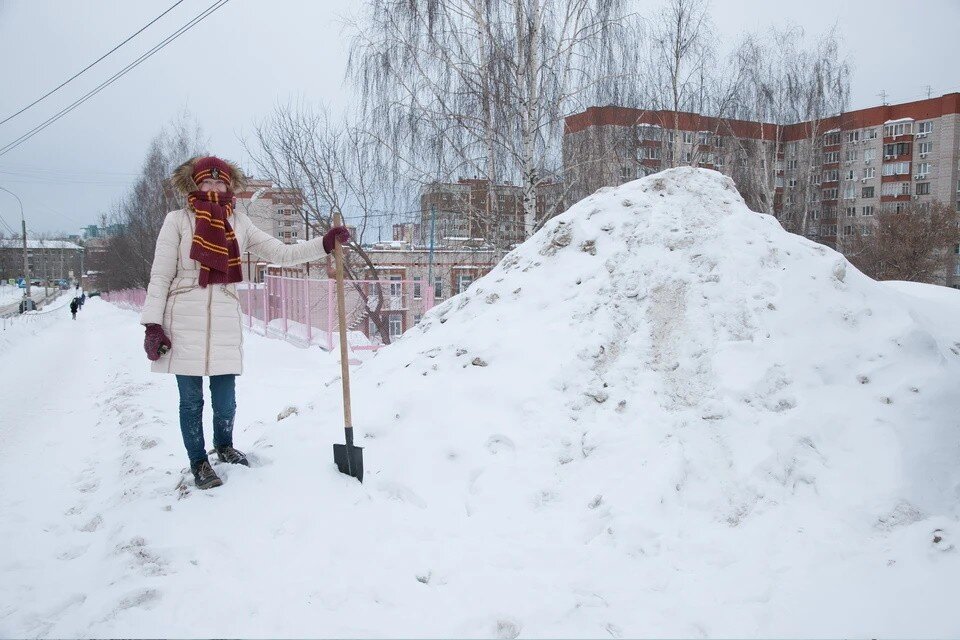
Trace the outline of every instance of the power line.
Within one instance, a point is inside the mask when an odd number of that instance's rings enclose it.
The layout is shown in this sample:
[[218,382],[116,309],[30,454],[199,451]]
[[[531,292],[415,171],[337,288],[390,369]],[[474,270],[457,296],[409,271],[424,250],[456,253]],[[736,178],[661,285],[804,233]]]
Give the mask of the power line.
[[31,108],[59,90],[94,66],[100,62],[132,39],[141,33],[185,0],[178,0],[166,10],[106,53],[74,75],[59,85],[42,96],[1,121],[0,126]]
[[0,216],[0,224],[2,224],[7,230],[11,235],[16,235],[16,233],[8,223],[4,220],[2,216]]
[[132,63],[110,78],[105,81],[76,101],[30,131],[0,149],[0,156],[4,155],[28,140],[95,95],[172,42],[184,33],[220,8],[221,8],[231,0],[218,0],[182,27],[155,46]]

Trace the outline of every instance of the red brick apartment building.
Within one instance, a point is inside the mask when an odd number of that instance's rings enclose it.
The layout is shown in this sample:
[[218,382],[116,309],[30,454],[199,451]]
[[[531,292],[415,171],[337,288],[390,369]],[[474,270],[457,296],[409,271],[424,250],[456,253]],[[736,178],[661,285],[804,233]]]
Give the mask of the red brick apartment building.
[[[770,154],[774,216],[809,201],[806,236],[843,251],[845,239],[858,229],[869,234],[876,213],[937,201],[960,208],[960,92],[929,99],[848,112],[813,123],[778,124],[713,118],[691,113],[648,111],[615,106],[593,107],[566,119],[563,146],[566,189],[573,203],[603,186],[617,185],[671,166],[692,165],[715,169],[734,177],[749,204],[758,210],[745,174],[744,148],[762,149]],[[960,288],[960,262],[956,262],[943,283]],[[784,226],[792,230],[783,215]]]

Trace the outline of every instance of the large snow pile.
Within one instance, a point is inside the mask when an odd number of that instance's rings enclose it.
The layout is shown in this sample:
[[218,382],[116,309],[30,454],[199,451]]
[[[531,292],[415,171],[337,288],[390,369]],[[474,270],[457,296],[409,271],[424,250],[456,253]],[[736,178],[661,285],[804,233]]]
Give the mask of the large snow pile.
[[[465,578],[460,563],[472,545],[489,544],[490,580],[474,587],[496,599],[498,593],[524,611],[540,610],[554,625],[529,628],[530,634],[601,633],[605,619],[628,635],[695,634],[699,624],[712,635],[960,633],[948,596],[960,585],[955,539],[960,465],[960,331],[911,309],[902,296],[862,275],[836,252],[784,231],[774,218],[749,211],[729,178],[708,170],[676,169],[597,193],[559,216],[465,293],[436,308],[419,326],[360,370],[355,385],[355,423],[367,433],[370,483],[401,485],[395,495],[443,522],[437,535],[458,551],[435,572]],[[946,291],[955,304],[939,313],[956,321],[958,292]],[[597,626],[576,626],[587,617]]]
[[225,486],[201,493],[176,473],[184,464],[173,379],[147,373],[136,315],[99,302],[7,354],[0,376],[14,398],[48,399],[41,412],[11,402],[0,423],[5,455],[0,472],[0,636],[63,637],[953,637],[960,636],[957,486],[960,482],[960,333],[951,321],[960,315],[960,293],[926,286],[874,283],[826,248],[784,232],[773,218],[748,211],[729,179],[711,171],[678,169],[597,193],[552,221],[464,294],[441,304],[401,339],[353,371],[353,414],[367,469],[364,485],[335,471],[330,445],[343,439],[336,358],[247,334],[246,374],[239,379],[235,444],[252,455],[254,468],[216,466]]

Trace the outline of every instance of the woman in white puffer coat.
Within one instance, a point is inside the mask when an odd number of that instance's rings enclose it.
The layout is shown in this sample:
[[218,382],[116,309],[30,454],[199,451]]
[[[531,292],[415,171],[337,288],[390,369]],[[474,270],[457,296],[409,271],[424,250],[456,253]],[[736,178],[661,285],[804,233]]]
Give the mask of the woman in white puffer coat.
[[146,328],[144,346],[154,372],[176,374],[180,395],[180,427],[197,487],[204,489],[223,484],[208,462],[202,429],[203,376],[209,376],[214,421],[213,442],[220,461],[248,465],[245,455],[233,447],[232,432],[235,413],[235,376],[242,373],[242,331],[240,307],[235,283],[241,281],[240,255],[248,251],[271,263],[286,266],[318,259],[331,251],[335,240],[346,243],[350,233],[343,227],[332,228],[321,238],[288,246],[255,226],[245,214],[234,210],[233,190],[242,187],[243,174],[231,163],[215,157],[197,157],[186,162],[173,173],[172,184],[187,197],[188,207],[167,214],[159,234],[141,321]]

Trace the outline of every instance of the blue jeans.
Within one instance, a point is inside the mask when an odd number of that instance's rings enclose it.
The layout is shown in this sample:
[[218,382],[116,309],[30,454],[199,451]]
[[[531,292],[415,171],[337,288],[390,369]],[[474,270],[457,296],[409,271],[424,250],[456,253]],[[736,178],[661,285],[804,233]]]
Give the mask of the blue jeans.
[[[199,462],[207,459],[202,422],[203,396],[203,376],[176,375],[180,398],[179,408],[180,424],[183,439],[191,464]],[[236,408],[235,391],[235,374],[209,376],[209,383],[213,412],[213,439],[214,447],[222,447],[232,445],[232,432]]]

